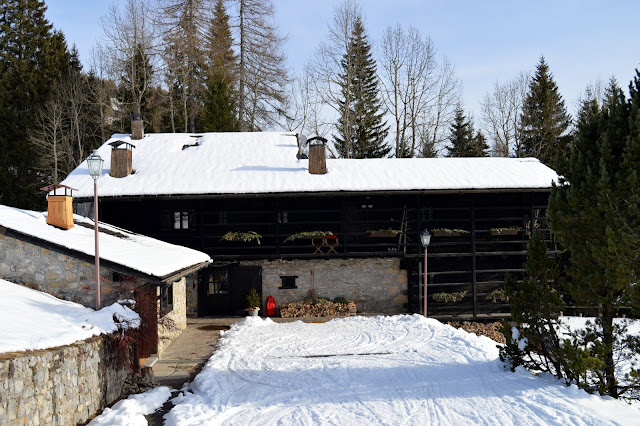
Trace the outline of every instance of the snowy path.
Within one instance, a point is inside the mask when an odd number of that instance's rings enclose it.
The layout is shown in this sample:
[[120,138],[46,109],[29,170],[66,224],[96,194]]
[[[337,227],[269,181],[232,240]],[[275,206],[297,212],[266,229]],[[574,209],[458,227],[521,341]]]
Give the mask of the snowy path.
[[590,395],[574,387],[567,388],[555,379],[535,377],[526,372],[506,372],[497,357],[496,343],[415,315],[374,318],[350,318],[322,324],[289,323],[277,324],[268,320],[250,319],[235,326],[223,336],[222,345],[195,380],[191,392],[174,400],[176,407],[166,416],[169,425],[231,424],[290,425],[340,424],[346,425],[383,424],[387,425],[462,424],[560,424],[565,425],[640,424],[640,411],[621,402]]

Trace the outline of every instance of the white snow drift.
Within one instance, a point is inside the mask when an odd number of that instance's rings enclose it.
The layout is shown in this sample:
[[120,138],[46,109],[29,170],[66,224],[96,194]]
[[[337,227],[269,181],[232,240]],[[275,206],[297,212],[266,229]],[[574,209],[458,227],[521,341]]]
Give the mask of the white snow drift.
[[137,326],[140,319],[137,313],[128,308],[117,303],[97,311],[72,302],[62,300],[48,294],[5,281],[0,279],[0,353],[43,349],[67,345],[101,334],[117,331],[118,326],[114,321],[114,316],[125,325],[129,324]]

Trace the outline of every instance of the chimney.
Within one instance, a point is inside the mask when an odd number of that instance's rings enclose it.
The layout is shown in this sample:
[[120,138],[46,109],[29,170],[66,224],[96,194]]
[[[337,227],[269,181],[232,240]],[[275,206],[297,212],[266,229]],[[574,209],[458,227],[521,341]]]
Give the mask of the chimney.
[[325,145],[327,140],[321,137],[317,136],[308,140],[309,146],[309,174],[327,174],[326,162]]
[[135,146],[126,142],[119,140],[108,144],[112,146],[111,157],[111,162],[109,176],[116,178],[120,178],[125,177],[131,174],[133,170],[132,167],[132,150]]
[[[48,195],[47,224],[64,229],[70,229],[74,227],[73,217],[72,192],[74,189],[64,185],[56,184],[51,184],[40,189],[48,193],[53,191],[53,195]],[[60,195],[56,194],[56,190],[64,188],[64,195]],[[67,194],[67,190],[69,190],[69,195]]]
[[131,124],[132,128],[131,139],[134,140],[138,140],[143,139],[144,135],[143,117],[139,114],[133,114],[131,117]]

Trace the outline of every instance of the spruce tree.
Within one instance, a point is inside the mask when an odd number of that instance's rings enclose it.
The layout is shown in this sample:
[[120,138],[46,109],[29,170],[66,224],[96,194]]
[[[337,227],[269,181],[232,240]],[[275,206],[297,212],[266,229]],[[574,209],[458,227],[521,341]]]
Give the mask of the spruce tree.
[[237,59],[232,48],[233,41],[229,21],[229,17],[225,9],[223,0],[217,0],[207,39],[208,63],[208,71],[205,86],[204,105],[201,118],[202,122],[201,128],[205,131],[221,132],[237,130],[237,124],[234,86],[236,81]]
[[343,72],[340,76],[343,98],[339,106],[340,119],[336,126],[338,134],[335,138],[341,156],[345,158],[381,158],[387,156],[392,148],[384,141],[390,129],[383,117],[376,70],[376,66],[361,18],[356,18],[350,40],[350,45],[342,60]]
[[614,398],[619,396],[614,357],[614,346],[620,341],[614,330],[613,320],[624,306],[633,306],[638,291],[636,283],[640,272],[638,250],[640,218],[640,197],[637,190],[640,176],[640,139],[638,110],[640,106],[640,75],[637,74],[630,87],[631,96],[628,101],[613,80],[610,86],[606,100],[602,106],[595,100],[586,100],[579,114],[576,134],[568,164],[558,185],[553,188],[549,206],[550,227],[560,243],[569,250],[571,257],[569,269],[571,279],[567,285],[568,292],[578,305],[589,307],[598,317],[598,323],[601,328],[603,370],[595,373],[603,379],[603,389]]
[[459,104],[456,108],[454,120],[450,128],[450,134],[449,139],[450,143],[449,152],[447,156],[452,157],[485,157],[489,148],[487,144],[484,135],[479,131],[474,135],[473,124],[466,117],[462,108]]
[[45,17],[46,6],[43,1],[36,0],[0,1],[0,86],[4,88],[0,93],[0,171],[0,203],[28,208],[38,208],[43,206],[44,198],[38,190],[44,183],[41,176],[34,170],[35,154],[28,141],[27,131],[35,119],[39,109],[46,101],[59,77],[69,62],[69,55],[64,36],[59,32],[53,31],[52,26]]
[[562,98],[548,66],[543,57],[541,57],[536,69],[536,73],[529,86],[529,91],[524,101],[523,112],[521,123],[522,144],[517,156],[522,157],[535,157],[545,164],[555,169],[560,165],[558,159],[568,154],[569,150],[570,136],[566,133],[571,123],[571,117],[567,112]]
[[521,365],[531,370],[548,372],[560,378],[564,377],[564,372],[560,341],[557,331],[559,313],[563,308],[563,302],[558,286],[559,269],[556,261],[547,254],[548,249],[540,233],[535,231],[528,246],[525,278],[519,283],[509,275],[505,280],[505,295],[510,303],[511,311],[511,321],[503,321],[502,325],[507,344],[500,349],[500,359],[509,364],[512,370]]

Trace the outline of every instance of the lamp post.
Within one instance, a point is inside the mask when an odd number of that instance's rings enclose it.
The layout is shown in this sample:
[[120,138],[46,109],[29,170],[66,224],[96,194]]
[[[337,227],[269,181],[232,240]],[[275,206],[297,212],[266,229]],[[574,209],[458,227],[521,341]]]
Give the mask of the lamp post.
[[95,270],[96,292],[96,311],[100,309],[100,292],[101,294],[100,285],[99,249],[98,215],[97,180],[101,177],[103,161],[101,157],[95,151],[86,159],[90,175],[94,181],[94,222],[95,244]]
[[421,242],[424,248],[424,273],[423,296],[423,315],[427,318],[427,285],[428,281],[427,270],[427,249],[430,242],[431,234],[425,229],[420,235]]

